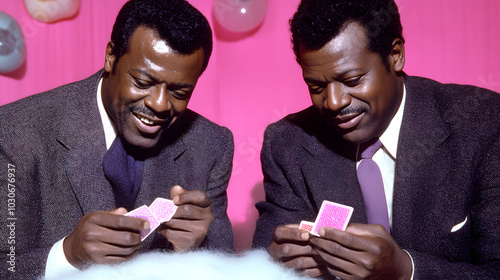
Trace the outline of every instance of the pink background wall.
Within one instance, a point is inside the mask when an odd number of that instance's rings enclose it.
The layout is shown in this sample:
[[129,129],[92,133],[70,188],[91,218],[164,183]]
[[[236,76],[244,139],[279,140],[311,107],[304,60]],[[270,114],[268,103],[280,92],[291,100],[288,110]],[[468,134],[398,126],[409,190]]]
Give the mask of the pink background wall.
[[[253,203],[264,198],[259,157],[264,129],[269,124],[288,114],[306,107],[311,103],[298,66],[290,49],[288,19],[293,15],[299,0],[270,0],[267,16],[262,26],[255,32],[246,36],[228,36],[214,20],[212,12],[212,0],[188,0],[205,14],[215,30],[214,51],[208,68],[199,81],[189,107],[233,131],[235,142],[234,170],[229,187],[229,214],[235,233],[236,248],[240,251],[249,248],[257,214]],[[405,69],[408,74],[430,77],[439,81],[472,84],[500,91],[500,8],[500,0],[398,0],[406,42],[406,64]],[[1,0],[0,9],[14,17],[22,27],[26,39],[27,49],[26,63],[18,70],[7,75],[0,75],[0,106],[32,94],[87,77],[103,66],[104,53],[116,15],[125,0],[83,0],[78,15],[72,19],[50,24],[35,21],[28,15],[21,0],[13,1]]]

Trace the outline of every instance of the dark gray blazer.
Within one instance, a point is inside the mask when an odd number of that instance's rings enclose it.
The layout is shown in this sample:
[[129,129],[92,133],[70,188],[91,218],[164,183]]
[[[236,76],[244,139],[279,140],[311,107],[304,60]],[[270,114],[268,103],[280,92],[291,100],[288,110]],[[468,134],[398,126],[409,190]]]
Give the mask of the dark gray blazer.
[[[444,85],[428,79],[413,77],[405,77],[407,96],[402,125],[399,137],[394,184],[392,235],[401,248],[408,250],[413,258],[415,266],[415,279],[500,279],[500,95],[477,87],[457,85]],[[323,200],[328,200],[355,207],[351,222],[366,223],[366,215],[360,188],[356,176],[355,147],[342,140],[314,109],[310,107],[269,126],[266,131],[261,157],[266,195],[266,202],[258,202],[256,206],[260,213],[253,242],[253,247],[268,247],[271,243],[271,235],[275,226],[292,223],[296,224],[303,220],[313,221]],[[467,219],[466,223],[459,230],[452,232],[454,226]]]
[[[104,176],[102,161],[106,150],[103,130],[96,99],[97,86],[103,72],[100,71],[89,78],[0,107],[0,212],[2,224],[0,232],[1,263],[0,278],[31,279],[43,273],[49,250],[54,243],[71,233],[82,216],[91,212],[116,208],[111,185]],[[234,146],[231,132],[226,128],[218,126],[192,111],[188,110],[172,127],[163,149],[159,154],[145,160],[142,185],[135,206],[148,205],[157,197],[170,198],[169,191],[172,186],[178,184],[189,190],[205,190],[211,199],[214,218],[204,244],[206,248],[233,251],[233,235],[230,222],[226,213],[227,203],[226,191],[231,171]],[[18,218],[15,222],[15,244],[8,244],[8,237],[12,234],[6,226],[9,191],[7,187],[9,175],[8,164],[15,166],[15,206],[11,217]],[[146,239],[140,250],[170,249],[171,245],[158,232]],[[10,246],[15,246],[16,273],[7,272]]]

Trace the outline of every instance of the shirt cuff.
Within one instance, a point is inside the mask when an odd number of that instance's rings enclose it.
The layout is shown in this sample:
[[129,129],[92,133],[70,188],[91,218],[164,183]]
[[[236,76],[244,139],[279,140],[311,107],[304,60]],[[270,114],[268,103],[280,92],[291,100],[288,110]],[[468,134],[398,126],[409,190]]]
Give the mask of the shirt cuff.
[[411,255],[408,251],[403,249],[403,251],[407,253],[410,258],[412,265],[412,272],[410,280],[413,280],[414,276],[414,263],[413,259]]
[[45,280],[60,279],[61,276],[66,274],[78,272],[79,270],[71,265],[67,260],[65,256],[63,246],[63,242],[65,237],[54,244],[51,249],[48,256],[46,265],[45,274]]

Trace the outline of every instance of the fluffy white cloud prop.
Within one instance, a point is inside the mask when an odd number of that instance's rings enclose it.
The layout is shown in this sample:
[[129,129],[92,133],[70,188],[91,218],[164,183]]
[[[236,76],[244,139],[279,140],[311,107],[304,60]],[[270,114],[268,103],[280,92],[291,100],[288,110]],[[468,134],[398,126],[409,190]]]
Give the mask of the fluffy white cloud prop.
[[113,266],[97,265],[78,273],[64,276],[60,279],[83,280],[105,280],[168,279],[181,280],[188,279],[247,280],[281,280],[299,280],[312,279],[297,274],[293,270],[287,269],[272,260],[266,251],[262,250],[252,250],[242,254],[234,255],[204,251],[199,251],[183,253],[161,253],[157,252],[139,255],[128,262]]

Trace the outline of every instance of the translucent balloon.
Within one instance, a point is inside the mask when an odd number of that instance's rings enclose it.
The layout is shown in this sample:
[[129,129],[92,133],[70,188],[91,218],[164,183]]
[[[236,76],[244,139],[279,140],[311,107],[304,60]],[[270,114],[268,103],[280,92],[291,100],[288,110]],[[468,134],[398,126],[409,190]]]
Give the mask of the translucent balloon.
[[216,19],[222,27],[233,32],[245,32],[250,31],[258,27],[264,20],[267,12],[268,4],[268,0],[214,0],[213,5],[213,12]]
[[42,22],[51,23],[64,19],[72,17],[77,13],[80,5],[80,0],[24,0],[25,7],[32,18]]
[[19,25],[14,18],[4,12],[0,11],[0,73],[5,74],[13,71],[20,67],[24,61],[26,57],[25,45],[24,38],[22,31]]

